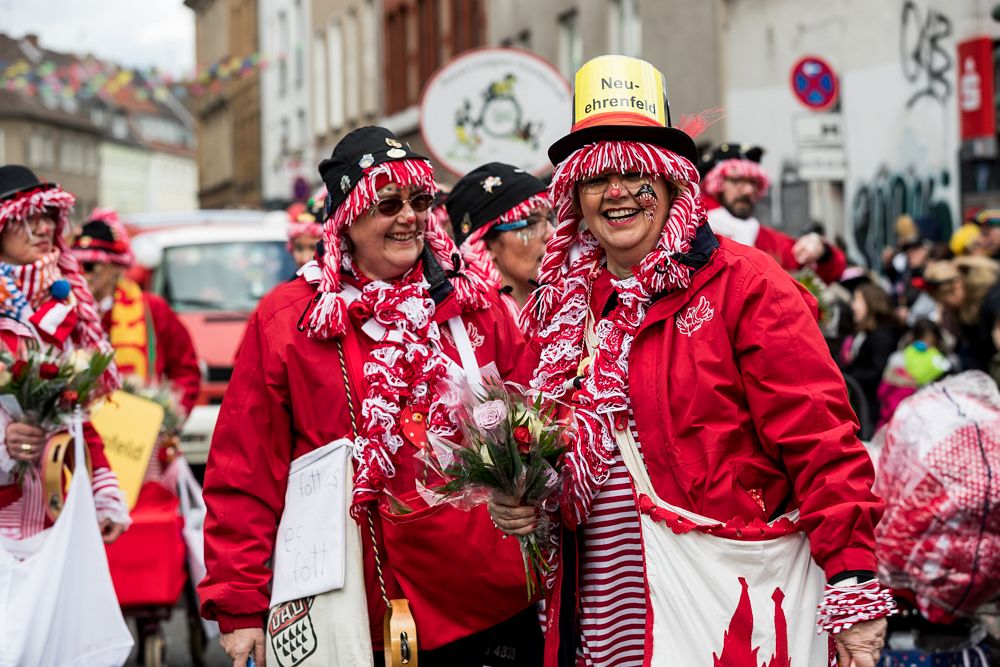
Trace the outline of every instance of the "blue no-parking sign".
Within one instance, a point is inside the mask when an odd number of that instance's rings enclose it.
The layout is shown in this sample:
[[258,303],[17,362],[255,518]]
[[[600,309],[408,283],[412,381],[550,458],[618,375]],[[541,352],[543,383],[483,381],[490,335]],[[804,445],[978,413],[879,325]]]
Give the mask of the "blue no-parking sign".
[[791,87],[797,98],[807,107],[816,111],[823,111],[831,109],[837,101],[838,93],[838,83],[836,75],[828,62],[816,56],[807,56],[800,59],[793,67],[791,73]]

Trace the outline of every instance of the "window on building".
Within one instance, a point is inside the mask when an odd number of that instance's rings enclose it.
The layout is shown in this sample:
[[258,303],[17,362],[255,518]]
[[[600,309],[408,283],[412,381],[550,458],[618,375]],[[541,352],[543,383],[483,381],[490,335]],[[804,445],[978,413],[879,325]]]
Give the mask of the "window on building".
[[[377,55],[380,44],[379,39],[379,28],[374,4],[374,0],[365,0],[361,7],[361,21],[362,39],[361,48],[367,55],[363,60],[363,82],[375,82],[381,79],[378,72],[379,60]],[[362,112],[368,115],[375,115],[378,111],[378,103],[379,87],[370,83],[362,88]]]
[[321,135],[325,133],[328,123],[327,101],[329,97],[327,69],[328,61],[326,34],[321,32],[314,37],[312,64],[312,89],[314,109],[313,124],[313,131],[315,135]]
[[127,121],[124,115],[116,112],[111,119],[111,132],[112,136],[118,139],[123,139],[127,137],[128,133],[128,126]]
[[559,64],[560,69],[567,78],[572,81],[575,73],[582,64],[582,42],[579,27],[579,15],[575,9],[560,16],[558,20]]
[[[345,17],[344,31],[343,35],[344,41],[344,99],[346,116],[349,121],[353,121],[357,119],[360,109],[360,60],[364,55],[359,48],[358,21],[357,12],[349,11]],[[366,85],[372,85],[372,82],[366,82]]]
[[342,29],[339,22],[333,22],[328,29],[327,49],[329,78],[328,111],[328,119],[330,128],[338,131],[345,123],[344,90],[344,67]]
[[437,46],[441,39],[438,20],[439,12],[439,0],[417,0],[417,26],[419,38],[419,47],[417,51],[419,66],[418,76],[420,81],[424,82],[428,80],[440,64],[440,52]]
[[297,149],[300,153],[304,152],[309,142],[309,130],[305,108],[299,108],[297,112],[298,145]]
[[288,18],[286,12],[282,11],[278,15],[278,33],[279,61],[278,65],[279,87],[279,95],[283,96],[287,93],[288,79],[288,65],[290,41]]
[[485,28],[485,12],[482,0],[452,0],[452,53],[454,54],[483,45]]
[[608,21],[609,35],[609,53],[619,54],[637,57],[641,55],[641,25],[639,21],[638,0],[611,0],[608,7],[609,13]]
[[3,129],[0,129],[0,164],[6,164],[7,162],[5,154],[5,134]]
[[83,172],[85,168],[85,163],[84,148],[82,143],[74,139],[66,138],[61,141],[59,148],[59,154],[60,170],[69,173],[78,174]]
[[280,155],[283,157],[287,156],[291,151],[290,146],[290,122],[287,117],[283,117],[280,122]]
[[304,84],[305,72],[305,55],[307,28],[302,0],[295,0],[295,43],[293,47],[295,56],[295,84],[297,89],[301,89]]
[[40,169],[49,169],[55,167],[55,151],[53,138],[36,132],[31,134],[28,138],[27,145],[27,163],[30,167]]

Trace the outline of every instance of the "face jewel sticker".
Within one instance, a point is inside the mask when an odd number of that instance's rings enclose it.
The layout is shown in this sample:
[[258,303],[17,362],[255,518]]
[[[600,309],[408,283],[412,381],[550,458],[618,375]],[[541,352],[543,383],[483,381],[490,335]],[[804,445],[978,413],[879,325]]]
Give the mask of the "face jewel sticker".
[[389,158],[398,159],[406,156],[406,151],[400,148],[392,148],[387,151],[386,154]]
[[485,192],[492,194],[495,187],[498,187],[502,185],[502,181],[500,177],[494,176],[490,176],[481,182],[481,184]]
[[346,174],[341,177],[340,184],[341,190],[345,193],[349,192],[351,186],[350,182],[350,178]]
[[374,164],[374,156],[370,153],[365,153],[359,161],[358,166],[362,169],[366,169]]
[[402,148],[402,143],[393,138],[387,137],[384,142],[391,148],[396,148],[394,149]]

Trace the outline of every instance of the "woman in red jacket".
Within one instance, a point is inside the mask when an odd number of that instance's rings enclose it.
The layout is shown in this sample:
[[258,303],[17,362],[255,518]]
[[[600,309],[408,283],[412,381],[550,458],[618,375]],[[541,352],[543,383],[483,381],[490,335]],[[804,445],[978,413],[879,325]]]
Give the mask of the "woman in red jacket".
[[[76,198],[55,184],[40,181],[28,168],[18,165],[0,166],[0,339],[7,350],[16,351],[25,343],[34,342],[60,349],[111,349],[101,327],[93,299],[79,270],[79,264],[67,247],[65,235],[69,227],[68,214]],[[4,410],[0,409],[0,433],[4,440],[0,453],[0,535],[17,539],[27,538],[41,531],[46,525],[41,481],[37,474],[28,473],[21,484],[14,480],[14,469],[19,461],[37,466],[48,435],[36,426],[18,422]],[[114,542],[130,523],[124,496],[106,458],[100,438],[88,422],[84,430],[93,467],[93,486],[97,515],[105,542]],[[117,375],[112,365],[108,381],[117,382]]]
[[[577,436],[565,459],[565,487],[558,507],[563,529],[555,534],[557,571],[550,589],[545,665],[564,666],[828,665],[830,647],[825,635],[817,639],[816,608],[820,604],[819,629],[834,636],[841,666],[874,667],[892,600],[875,582],[874,532],[883,504],[870,492],[874,469],[855,433],[857,426],[843,383],[800,288],[772,259],[751,247],[714,237],[700,204],[694,140],[669,124],[660,73],[646,62],[609,55],[589,62],[576,76],[577,116],[572,132],[548,150],[556,169],[550,191],[559,221],[541,268],[539,288],[524,309],[529,335],[539,347],[541,360],[531,387],[572,404]],[[520,535],[536,529],[536,511],[500,497],[489,507],[500,529]],[[610,98],[618,110],[602,115]],[[616,97],[624,87],[636,97]]]
[[[417,627],[421,665],[482,665],[489,650],[492,665],[537,665],[542,641],[531,602],[524,597],[523,563],[515,540],[501,540],[484,507],[467,513],[447,506],[428,507],[416,491],[420,470],[415,457],[429,433],[450,438],[458,432],[447,406],[445,377],[475,383],[490,365],[506,378],[521,355],[524,342],[515,322],[485,286],[462,274],[455,246],[428,214],[435,192],[431,164],[382,127],[364,127],[345,136],[319,168],[329,191],[320,257],[301,268],[299,277],[268,294],[251,318],[215,431],[205,478],[207,575],[199,587],[205,616],[219,621],[223,647],[239,666],[252,654],[261,666],[267,643],[280,663],[306,664],[303,652],[328,665],[381,664],[383,620],[389,598],[408,598]],[[301,505],[288,475],[329,448],[335,453],[340,442],[353,449],[350,505],[316,530],[347,523],[345,581],[293,599],[280,594],[283,550],[299,533],[285,533],[276,541],[277,527]],[[355,607],[342,608],[338,618],[314,618],[324,601],[347,594],[358,582],[351,577],[352,543],[363,562],[363,596]],[[335,634],[345,624],[367,615],[363,650],[348,654],[346,647],[359,639],[354,632],[338,647]],[[331,508],[319,505],[306,513],[323,516]],[[270,601],[275,599],[265,637],[264,628]]]

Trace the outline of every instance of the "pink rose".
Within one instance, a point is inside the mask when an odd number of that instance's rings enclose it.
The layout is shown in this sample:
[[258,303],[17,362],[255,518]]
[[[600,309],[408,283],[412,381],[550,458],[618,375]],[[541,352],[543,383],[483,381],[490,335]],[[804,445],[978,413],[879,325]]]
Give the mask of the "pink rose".
[[488,431],[494,429],[502,423],[507,416],[507,409],[505,403],[501,400],[491,400],[476,406],[473,410],[473,418],[477,426],[482,429]]

